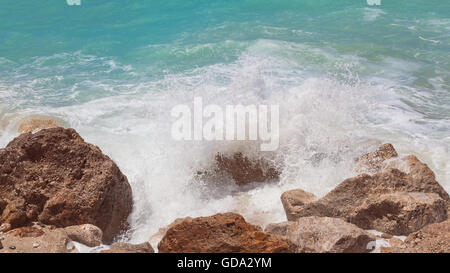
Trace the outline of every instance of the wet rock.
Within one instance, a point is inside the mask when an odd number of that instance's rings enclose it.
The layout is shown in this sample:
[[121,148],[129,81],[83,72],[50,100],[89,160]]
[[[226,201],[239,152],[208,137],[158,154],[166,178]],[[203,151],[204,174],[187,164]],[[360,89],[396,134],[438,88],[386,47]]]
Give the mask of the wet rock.
[[373,229],[395,235],[401,235],[410,233],[416,231],[429,224],[443,221],[447,219],[446,202],[436,194],[432,193],[423,193],[417,192],[401,193],[394,193],[370,196],[365,201],[360,207],[356,208],[349,217],[349,221],[365,229]]
[[379,147],[376,151],[363,155],[356,160],[357,165],[355,171],[364,173],[362,172],[374,173],[378,172],[383,168],[385,161],[394,158],[398,157],[398,155],[392,144],[384,144]]
[[[342,218],[365,229],[376,228],[380,231],[398,235],[406,235],[428,224],[441,221],[447,217],[442,211],[442,201],[438,197],[445,202],[449,201],[449,195],[436,180],[434,174],[427,165],[421,162],[414,156],[410,156],[391,162],[382,172],[372,175],[364,174],[345,180],[333,190],[321,199],[304,205],[296,213],[295,218],[310,216],[316,216]],[[403,224],[396,226],[392,224],[392,220],[398,220],[413,214],[413,207],[426,213],[422,216],[415,216],[417,220],[402,220]],[[420,200],[423,196],[427,200],[435,200],[430,203]],[[430,195],[421,195],[419,193],[435,194],[438,196]],[[416,192],[411,195],[402,194]],[[389,197],[393,193],[397,194]]]
[[223,175],[231,177],[237,185],[245,185],[254,182],[266,182],[280,179],[279,178],[280,173],[277,169],[271,162],[263,158],[250,158],[239,152],[232,155],[217,154],[215,160],[215,165],[211,170],[201,171],[196,174],[203,179],[213,179],[214,177]]
[[115,235],[127,227],[127,218],[132,208],[132,201],[131,188],[126,178],[120,171],[116,164],[97,147],[87,143],[72,129],[53,128],[42,130],[34,134],[28,133],[20,135],[8,144],[6,148],[0,150],[0,198],[8,203],[2,214],[2,222],[10,223],[12,228],[38,221],[47,224],[62,227],[84,224],[92,224],[102,229],[105,241],[111,241]]
[[337,218],[321,217],[303,217],[294,222],[288,222],[277,224],[277,226],[271,226],[267,229],[278,235],[287,237],[296,247],[296,252],[303,253],[365,253],[373,250],[367,247],[369,243],[376,240],[375,236],[361,229],[354,225]]
[[258,227],[247,223],[242,216],[234,213],[224,213],[208,217],[186,218],[168,229],[165,235],[158,245],[159,252],[164,253],[266,253],[289,252],[294,251],[294,247],[291,242],[286,239],[268,232],[264,232]]
[[101,245],[102,241],[103,233],[100,228],[90,224],[83,224],[85,225],[72,226],[64,228],[69,238],[74,241],[85,245],[91,247],[93,247]]
[[391,248],[386,249],[387,251],[397,253],[450,253],[450,220],[446,220],[446,221],[439,223],[432,224],[425,227],[419,231],[412,233],[405,239],[404,243],[400,246],[391,244]]
[[301,207],[306,204],[314,201],[317,199],[315,195],[311,193],[309,193],[300,189],[295,189],[283,193],[281,196],[281,201],[283,205],[287,218],[289,221],[297,219],[296,214]]
[[136,244],[122,243],[116,243],[112,245],[111,245],[110,249],[101,251],[101,253],[154,253],[154,251],[152,247],[149,242],[145,242],[145,243],[134,245]]

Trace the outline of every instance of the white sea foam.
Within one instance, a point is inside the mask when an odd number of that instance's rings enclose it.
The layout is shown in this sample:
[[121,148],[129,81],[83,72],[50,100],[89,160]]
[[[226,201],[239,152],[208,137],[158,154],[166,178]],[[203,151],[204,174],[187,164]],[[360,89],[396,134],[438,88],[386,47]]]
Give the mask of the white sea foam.
[[[261,225],[286,220],[279,198],[282,192],[295,188],[301,188],[322,197],[344,179],[353,175],[352,170],[353,158],[384,142],[392,142],[401,154],[415,154],[435,171],[438,179],[450,191],[449,138],[433,135],[433,128],[424,123],[416,123],[423,117],[402,101],[402,92],[397,92],[398,85],[383,77],[361,79],[354,71],[358,69],[362,60],[350,55],[346,56],[291,43],[260,40],[252,44],[235,62],[217,64],[166,75],[158,79],[122,84],[123,92],[115,92],[114,82],[90,82],[108,95],[55,107],[51,105],[10,108],[4,103],[0,103],[1,120],[11,119],[15,122],[14,115],[46,114],[58,117],[74,128],[89,142],[96,144],[117,163],[132,185],[134,198],[134,211],[130,217],[132,242],[140,243],[178,217],[208,215],[220,212],[235,211],[244,215],[248,221]],[[195,96],[201,96],[205,103],[221,105],[232,104],[280,104],[280,148],[276,153],[262,154],[280,167],[283,172],[279,183],[259,185],[240,192],[235,185],[224,185],[220,194],[194,179],[195,172],[210,165],[217,152],[232,152],[242,150],[251,155],[255,153],[257,144],[245,142],[177,142],[171,139],[170,129],[173,121],[169,111],[177,104],[190,104]],[[1,130],[0,143],[2,147],[17,134],[10,123]],[[405,68],[400,72],[406,74],[415,69],[411,65],[398,62],[396,68]],[[322,66],[335,67],[336,73],[321,75]],[[0,96],[7,98],[17,96],[15,87],[10,95],[0,92]],[[108,70],[120,65],[106,60]],[[81,95],[82,89],[70,93],[76,98]],[[396,60],[387,60],[393,65]]]

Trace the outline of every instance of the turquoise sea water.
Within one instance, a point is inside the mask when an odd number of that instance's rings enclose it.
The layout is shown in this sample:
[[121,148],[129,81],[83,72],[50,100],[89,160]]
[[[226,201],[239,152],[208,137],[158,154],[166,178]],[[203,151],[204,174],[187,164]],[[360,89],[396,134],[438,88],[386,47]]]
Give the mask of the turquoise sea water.
[[[284,218],[278,195],[284,190],[299,187],[322,195],[351,174],[349,164],[354,156],[383,142],[392,142],[402,154],[415,154],[432,167],[441,183],[450,191],[450,20],[450,0],[382,0],[380,5],[370,5],[364,0],[223,0],[81,0],[81,6],[70,6],[63,0],[2,0],[0,11],[0,144],[4,147],[17,133],[17,127],[21,120],[33,114],[56,118],[77,129],[85,139],[99,146],[117,162],[132,184],[135,195],[135,210],[130,220],[133,227],[132,240],[141,241],[177,217],[203,215],[225,210],[237,210],[256,223],[264,224]],[[170,139],[170,108],[179,103],[191,103],[194,96],[201,96],[206,101],[222,105],[230,103],[280,104],[281,122],[280,151],[272,155],[284,170],[280,184],[251,190],[238,194],[209,198],[207,189],[191,183],[193,171],[207,164],[215,152],[249,148],[243,143],[176,143]],[[316,154],[327,155],[319,162],[310,162]]]

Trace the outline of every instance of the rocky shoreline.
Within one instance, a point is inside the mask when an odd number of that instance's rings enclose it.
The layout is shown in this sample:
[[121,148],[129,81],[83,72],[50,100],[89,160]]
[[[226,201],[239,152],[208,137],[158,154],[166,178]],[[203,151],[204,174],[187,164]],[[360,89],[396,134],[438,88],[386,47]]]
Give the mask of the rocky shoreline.
[[[158,252],[165,253],[211,252],[228,253],[355,253],[378,252],[389,253],[412,252],[450,252],[449,195],[437,181],[432,170],[415,156],[400,157],[391,144],[384,144],[376,151],[363,155],[356,160],[356,171],[360,175],[345,180],[321,199],[299,188],[284,192],[280,198],[288,221],[266,225],[265,229],[246,222],[241,215],[231,212],[224,212],[208,217],[186,218],[178,219],[159,232]],[[51,126],[46,122],[45,128],[37,132],[26,132],[16,138],[0,151],[0,253],[68,253],[77,252],[74,242],[93,247],[106,244],[110,247],[101,253],[155,253],[149,242],[136,245],[125,243],[113,243],[115,239],[128,229],[127,219],[133,208],[132,191],[127,179],[115,163],[96,146],[86,143],[75,130]],[[269,166],[269,176],[259,168],[268,164],[259,162],[253,163],[240,154],[230,158],[218,157],[218,171],[230,173],[239,185],[250,182],[249,177],[256,177],[260,183],[278,176],[278,171]],[[33,124],[33,131],[40,129]]]

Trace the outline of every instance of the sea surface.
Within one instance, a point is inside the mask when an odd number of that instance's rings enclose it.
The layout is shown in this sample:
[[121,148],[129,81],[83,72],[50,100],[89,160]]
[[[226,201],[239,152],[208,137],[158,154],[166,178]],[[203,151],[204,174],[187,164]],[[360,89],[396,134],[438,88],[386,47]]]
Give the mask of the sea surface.
[[[382,0],[380,5],[369,5],[378,1],[347,0],[81,0],[81,5],[70,5],[64,0],[0,0],[0,148],[18,135],[17,127],[22,120],[34,116],[52,117],[76,129],[85,140],[98,146],[117,163],[132,185],[135,204],[130,220],[132,228],[126,238],[138,244],[178,217],[207,215],[228,211],[240,212],[250,222],[261,225],[284,220],[285,216],[279,197],[286,190],[300,187],[321,197],[346,178],[353,176],[353,158],[386,142],[392,143],[401,155],[414,154],[432,168],[441,184],[450,192],[450,0]],[[280,105],[280,148],[275,152],[258,154],[255,143],[233,141],[211,142],[174,141],[170,134],[173,118],[170,114],[172,107],[179,104],[192,104],[194,96],[218,105],[237,104]],[[212,185],[195,177],[196,171],[210,167],[216,153],[231,153],[242,150],[250,156],[265,156],[282,170],[280,181],[241,189],[226,181]]]

